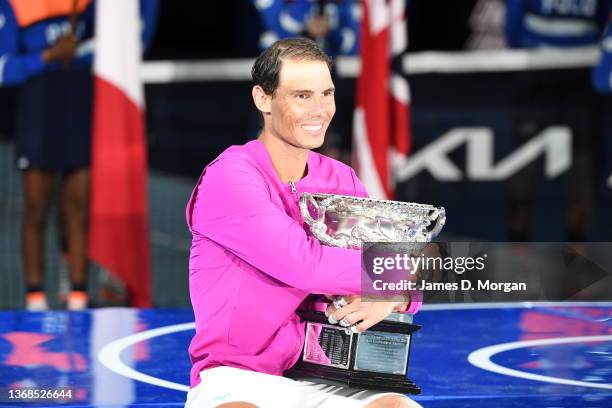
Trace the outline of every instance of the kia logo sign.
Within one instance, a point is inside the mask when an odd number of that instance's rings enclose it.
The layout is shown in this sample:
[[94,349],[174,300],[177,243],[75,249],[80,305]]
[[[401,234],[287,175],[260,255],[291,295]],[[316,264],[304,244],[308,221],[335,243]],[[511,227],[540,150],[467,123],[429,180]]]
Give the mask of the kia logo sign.
[[[460,181],[466,179],[476,181],[499,181],[506,180],[542,155],[545,160],[545,176],[549,179],[553,179],[569,169],[572,161],[572,134],[570,128],[566,126],[551,126],[541,132],[504,158],[494,164],[494,135],[492,129],[483,127],[471,128],[456,128],[452,129],[407,159],[395,172],[397,182],[406,181],[423,171],[427,171],[436,179],[440,181]],[[460,169],[447,155],[462,145],[466,145],[466,166],[465,170]]]

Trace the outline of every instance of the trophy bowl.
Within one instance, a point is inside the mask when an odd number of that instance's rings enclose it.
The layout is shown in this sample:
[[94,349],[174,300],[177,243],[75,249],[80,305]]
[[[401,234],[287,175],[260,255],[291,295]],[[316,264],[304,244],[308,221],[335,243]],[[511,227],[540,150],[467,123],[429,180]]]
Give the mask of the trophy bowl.
[[[316,311],[300,311],[299,315],[305,323],[305,342],[300,359],[295,365],[285,372],[286,376],[297,379],[311,379],[331,383],[341,383],[349,386],[415,394],[420,393],[420,388],[407,377],[412,334],[421,327],[413,324],[411,314],[394,313],[365,332],[358,333],[340,325],[331,323],[324,313]],[[303,193],[299,202],[301,213],[312,234],[324,245],[366,250],[372,244],[381,243],[387,248],[401,247],[401,243],[425,244],[438,235],[445,223],[445,208],[421,204],[363,198],[340,195]]]
[[445,223],[445,209],[441,207],[435,207],[430,205],[329,194],[317,194],[303,193],[299,203],[301,213],[314,236],[324,244],[338,247],[360,249],[366,244],[372,242],[429,242],[439,234]]

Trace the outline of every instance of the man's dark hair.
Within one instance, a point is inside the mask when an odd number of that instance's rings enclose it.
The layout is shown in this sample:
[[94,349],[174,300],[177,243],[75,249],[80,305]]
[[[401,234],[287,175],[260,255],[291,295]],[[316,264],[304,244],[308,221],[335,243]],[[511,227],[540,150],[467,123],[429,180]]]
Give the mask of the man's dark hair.
[[267,95],[273,95],[278,86],[281,67],[283,59],[288,59],[312,61],[322,61],[326,63],[331,71],[333,63],[329,56],[324,53],[314,41],[306,38],[288,38],[276,42],[260,54],[257,58],[252,68],[251,73],[254,85],[260,85]]

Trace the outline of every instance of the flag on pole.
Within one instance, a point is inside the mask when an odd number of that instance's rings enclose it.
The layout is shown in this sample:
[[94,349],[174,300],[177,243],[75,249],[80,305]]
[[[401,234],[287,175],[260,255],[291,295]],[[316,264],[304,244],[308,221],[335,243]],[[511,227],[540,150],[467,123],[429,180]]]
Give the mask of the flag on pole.
[[407,46],[407,37],[405,13],[405,0],[363,0],[363,7],[360,46],[361,73],[357,81],[357,93],[354,117],[353,146],[355,167],[360,178],[372,198],[389,199],[394,198],[394,188],[393,169],[401,165],[409,152],[411,138],[409,126],[410,104],[410,93],[407,81],[397,72],[393,71],[393,60],[404,52]]
[[144,97],[139,75],[141,59],[141,26],[138,0],[98,0],[96,4],[95,31],[96,51],[94,65],[94,91],[89,252],[91,258],[126,283],[132,306],[150,307],[150,267],[146,192],[147,164],[144,119]]

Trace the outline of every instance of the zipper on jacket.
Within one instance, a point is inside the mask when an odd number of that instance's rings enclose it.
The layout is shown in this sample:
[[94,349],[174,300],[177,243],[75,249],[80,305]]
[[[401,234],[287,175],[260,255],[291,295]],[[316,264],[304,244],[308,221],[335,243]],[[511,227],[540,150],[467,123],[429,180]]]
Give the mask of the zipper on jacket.
[[294,219],[298,220],[302,219],[302,223],[304,222],[301,213],[299,206],[299,196],[298,191],[293,181],[290,181],[289,184],[290,188],[295,200],[295,204],[297,204],[291,210]]
[[297,187],[296,189],[295,185],[293,181],[290,181],[289,183],[292,193],[297,196]]

